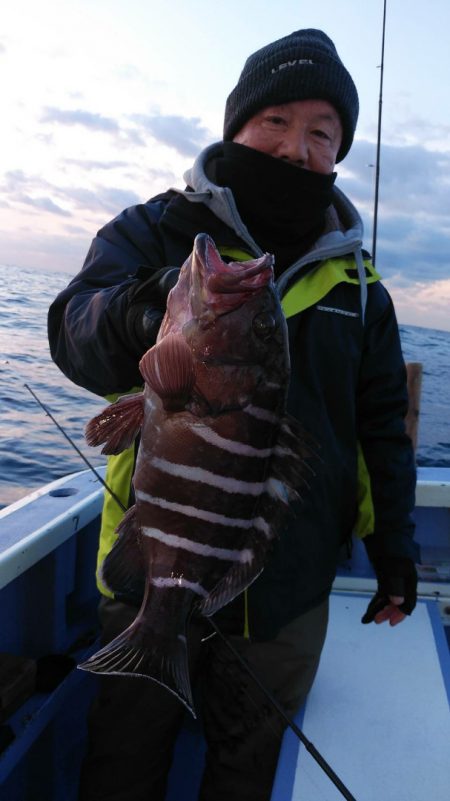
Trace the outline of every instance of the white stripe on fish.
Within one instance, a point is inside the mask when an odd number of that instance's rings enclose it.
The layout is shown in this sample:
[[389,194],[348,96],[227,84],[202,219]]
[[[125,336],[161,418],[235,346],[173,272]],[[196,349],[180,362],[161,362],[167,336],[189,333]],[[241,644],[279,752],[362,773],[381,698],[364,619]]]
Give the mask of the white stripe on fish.
[[254,556],[252,549],[246,548],[241,550],[233,549],[218,548],[165,532],[155,528],[149,527],[142,527],[142,534],[152,539],[158,540],[168,547],[179,548],[206,557],[211,557],[223,560],[233,561],[243,563],[251,562]]
[[279,446],[275,446],[273,449],[273,453],[278,456],[285,457],[290,457],[295,459],[298,460],[298,456],[292,449],[285,447]]
[[251,403],[242,410],[246,413],[258,419],[276,424],[280,424],[280,416],[264,408],[253,406]]
[[203,597],[207,597],[209,593],[197,582],[191,582],[181,577],[154,577],[149,580],[151,584],[159,588],[170,588],[179,587],[188,589],[194,592],[194,593]]
[[213,524],[223,525],[229,527],[236,527],[245,529],[258,528],[262,528],[260,521],[262,519],[250,519],[234,518],[219,514],[192,506],[169,501],[163,498],[153,496],[137,489],[136,496],[138,500],[146,502],[164,509],[191,517],[197,518]]
[[273,448],[257,448],[250,445],[226,438],[219,435],[211,428],[205,426],[193,425],[190,430],[196,435],[209,444],[222,449],[228,452],[242,456],[263,458],[268,459],[272,454]]
[[155,456],[151,461],[152,466],[170,475],[205,484],[216,487],[228,493],[232,493],[245,494],[255,496],[261,495],[265,490],[265,484],[261,482],[247,482],[224,476],[201,468],[188,465],[177,464]]

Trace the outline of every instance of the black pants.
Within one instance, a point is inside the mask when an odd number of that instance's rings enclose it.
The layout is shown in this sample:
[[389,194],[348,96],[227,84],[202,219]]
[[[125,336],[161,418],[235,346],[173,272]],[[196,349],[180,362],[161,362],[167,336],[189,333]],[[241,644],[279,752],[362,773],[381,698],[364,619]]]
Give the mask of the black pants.
[[[204,640],[211,631],[207,621],[191,623],[189,635],[189,651],[193,681],[200,685],[201,713],[207,746],[206,761],[198,801],[269,801],[285,724],[252,680],[217,636]],[[88,752],[82,768],[79,801],[164,801],[174,744],[184,715],[184,707],[176,697],[155,682],[139,678],[104,676],[101,680],[99,694],[90,712]],[[230,637],[234,646],[252,666],[263,683],[272,691],[288,713],[293,715],[305,699],[315,677],[326,632],[328,616],[328,601],[301,616],[282,629],[276,639],[259,644],[240,637]],[[101,602],[100,614],[105,642],[109,641],[134,620],[136,610],[118,602],[105,599]]]

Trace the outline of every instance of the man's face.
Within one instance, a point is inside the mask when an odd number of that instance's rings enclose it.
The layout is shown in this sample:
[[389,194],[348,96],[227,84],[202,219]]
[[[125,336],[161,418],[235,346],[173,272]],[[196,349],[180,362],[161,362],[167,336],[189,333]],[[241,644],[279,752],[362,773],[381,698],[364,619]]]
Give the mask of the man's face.
[[324,174],[328,174],[333,172],[337,155],[342,141],[342,126],[337,112],[331,104],[323,100],[302,100],[268,107],[260,111],[247,121],[234,138],[234,142],[251,147],[274,157],[280,158],[302,168]]

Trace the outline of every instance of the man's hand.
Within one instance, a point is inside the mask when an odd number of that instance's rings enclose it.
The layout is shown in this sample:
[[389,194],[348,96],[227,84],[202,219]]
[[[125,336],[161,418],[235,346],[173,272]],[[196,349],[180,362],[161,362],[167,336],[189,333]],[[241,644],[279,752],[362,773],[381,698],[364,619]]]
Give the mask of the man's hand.
[[400,608],[405,601],[404,596],[390,596],[387,598],[382,596],[377,593],[371,601],[365,614],[362,619],[363,623],[375,622],[377,624],[388,621],[392,627],[403,621],[406,617],[406,613],[402,612]]
[[128,294],[127,329],[131,342],[137,345],[137,349],[141,352],[154,344],[166,309],[166,303],[169,292],[174,287],[178,280],[180,269],[173,267],[169,267],[158,271],[151,278],[139,282],[131,288]]
[[378,581],[378,591],[370,602],[361,622],[365,624],[372,622],[378,624],[389,620],[389,625],[394,626],[403,621],[407,615],[410,615],[415,607],[417,598],[417,573],[413,560],[395,557],[379,557],[373,562]]

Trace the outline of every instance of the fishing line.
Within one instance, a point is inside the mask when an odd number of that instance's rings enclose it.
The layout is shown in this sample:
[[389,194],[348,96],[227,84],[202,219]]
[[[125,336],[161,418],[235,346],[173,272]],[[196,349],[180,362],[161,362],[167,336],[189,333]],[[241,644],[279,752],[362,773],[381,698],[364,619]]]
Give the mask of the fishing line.
[[271,692],[259,679],[248,663],[239,653],[234,647],[230,641],[221,631],[215,622],[212,618],[208,618],[210,624],[214,630],[241,665],[251,677],[256,684],[305,747],[347,801],[357,801],[313,744],[305,735],[285,711]]
[[113,490],[111,489],[98,472],[73,441],[51,413],[43,402],[39,398],[33,389],[26,383],[23,383],[25,387],[43,410],[52,421],[81,458],[103,486],[110,494],[124,513],[128,510],[126,507],[121,501]]
[[[213,619],[208,617],[209,622],[213,629],[240,664],[257,685],[262,692],[300,741],[347,801],[357,801],[313,744],[306,737],[302,731],[288,715],[268,688],[262,683],[246,661],[233,646],[230,641],[221,631]],[[46,406],[39,398],[36,393],[28,384],[24,383],[25,387],[45,413],[52,421],[99,481],[114,499],[124,513],[128,510],[116,495],[58,422]]]

